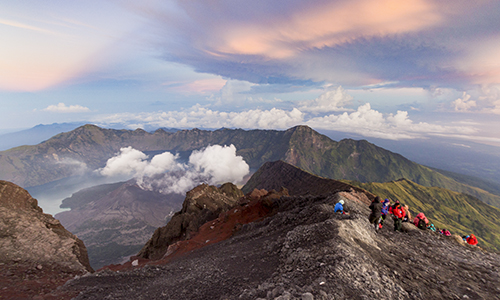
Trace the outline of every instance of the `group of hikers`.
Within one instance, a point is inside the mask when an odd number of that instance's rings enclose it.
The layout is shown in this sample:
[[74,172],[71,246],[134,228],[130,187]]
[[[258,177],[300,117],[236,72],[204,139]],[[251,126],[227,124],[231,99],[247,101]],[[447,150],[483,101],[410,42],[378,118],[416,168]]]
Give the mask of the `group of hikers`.
[[[382,228],[385,220],[389,214],[391,214],[394,222],[394,231],[402,231],[402,222],[413,222],[414,225],[420,229],[425,230],[430,230],[447,236],[451,236],[450,230],[436,228],[434,224],[430,223],[426,216],[421,212],[412,220],[411,214],[408,205],[401,204],[399,200],[395,200],[393,205],[390,204],[390,200],[386,199],[382,202],[380,197],[377,195],[370,205],[371,213],[369,217],[370,223],[374,224],[376,232],[377,231]],[[476,237],[472,234],[462,237],[465,242],[472,245],[477,245],[478,242]],[[340,206],[342,213],[343,211],[343,200],[339,200]],[[338,202],[335,208],[337,209]]]

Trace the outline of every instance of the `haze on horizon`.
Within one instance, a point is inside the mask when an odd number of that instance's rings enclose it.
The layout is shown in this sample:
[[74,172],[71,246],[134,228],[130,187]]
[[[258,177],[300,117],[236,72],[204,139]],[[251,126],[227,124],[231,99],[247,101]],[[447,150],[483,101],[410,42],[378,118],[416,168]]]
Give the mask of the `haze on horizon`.
[[266,1],[140,1],[26,1],[0,1],[0,32],[3,40],[0,49],[0,131],[58,122],[91,122],[101,126],[120,126],[133,129],[140,127],[211,128],[230,127],[272,129],[285,129],[302,123],[318,130],[334,130],[366,137],[393,140],[425,139],[429,137],[452,138],[467,147],[471,142],[500,146],[500,8],[499,1],[432,0],[382,1],[355,0],[270,2]]

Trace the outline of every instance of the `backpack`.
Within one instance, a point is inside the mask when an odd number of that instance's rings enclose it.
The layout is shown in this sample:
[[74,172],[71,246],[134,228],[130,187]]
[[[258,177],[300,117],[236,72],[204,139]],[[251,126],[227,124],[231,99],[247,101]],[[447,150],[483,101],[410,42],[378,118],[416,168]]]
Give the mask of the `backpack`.
[[423,230],[427,229],[427,227],[425,221],[423,219],[419,219],[418,226],[418,228]]

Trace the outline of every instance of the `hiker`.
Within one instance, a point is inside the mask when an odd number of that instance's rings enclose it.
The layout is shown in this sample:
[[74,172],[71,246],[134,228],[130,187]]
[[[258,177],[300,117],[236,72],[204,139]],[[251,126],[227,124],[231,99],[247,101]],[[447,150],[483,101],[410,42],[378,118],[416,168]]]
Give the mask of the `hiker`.
[[417,214],[413,222],[414,225],[420,229],[424,230],[427,229],[427,226],[429,223],[428,219],[425,217],[424,213],[420,212],[422,213]]
[[343,199],[342,199],[335,205],[334,210],[334,212],[338,212],[344,214],[345,214],[344,208],[343,207],[344,203],[345,203]]
[[403,231],[401,230],[402,226],[402,219],[404,218],[405,214],[405,213],[399,201],[400,200],[396,200],[393,206],[390,207],[390,211],[393,215],[394,225],[394,231]]
[[439,232],[442,234],[446,236],[451,236],[451,234],[449,230],[443,229]]
[[379,229],[381,229],[386,218],[389,213],[390,205],[390,201],[389,199],[385,199],[383,203],[383,204],[381,212],[381,220],[379,224]]
[[430,231],[436,232],[436,228],[435,228],[434,224],[431,223],[431,224],[427,226],[427,229],[432,230]]
[[405,212],[405,216],[403,218],[402,222],[410,222],[411,220],[411,212],[410,214],[409,206],[405,204],[403,204],[402,207]]
[[472,233],[466,240],[467,243],[471,245],[477,245],[478,243],[477,239]]
[[379,228],[379,224],[381,220],[382,209],[383,203],[382,204],[380,200],[381,200],[379,196],[376,196],[374,200],[372,202],[369,207],[371,209],[371,213],[369,217],[369,222],[375,225],[375,229],[377,232]]

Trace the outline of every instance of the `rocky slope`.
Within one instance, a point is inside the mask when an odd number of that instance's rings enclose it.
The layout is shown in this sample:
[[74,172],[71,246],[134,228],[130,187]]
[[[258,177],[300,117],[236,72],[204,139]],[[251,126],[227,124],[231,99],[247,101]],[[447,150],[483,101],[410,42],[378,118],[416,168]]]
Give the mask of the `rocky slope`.
[[138,252],[157,228],[166,225],[172,215],[181,208],[183,199],[182,195],[174,194],[165,195],[158,192],[143,190],[132,181],[96,186],[82,190],[63,200],[62,207],[72,208],[71,210],[54,215],[65,227],[84,241],[88,251],[91,265],[97,270],[105,265],[120,263]]
[[437,228],[445,228],[461,236],[473,233],[477,236],[482,246],[496,251],[500,251],[500,209],[490,206],[479,200],[467,194],[454,192],[446,189],[435,187],[425,187],[405,179],[383,183],[369,183],[349,182],[378,195],[383,198],[398,199],[403,203],[408,205],[413,216],[422,211]]
[[50,290],[76,275],[81,275],[93,271],[89,263],[86,249],[82,241],[63,227],[58,220],[54,219],[51,215],[45,214],[37,204],[37,200],[32,198],[27,191],[12,183],[0,180],[0,279],[1,285],[0,298],[30,298],[36,295],[48,293]]
[[343,190],[347,191],[351,189],[360,193],[368,194],[370,199],[374,197],[373,193],[384,198],[397,199],[409,206],[413,216],[420,212],[424,212],[438,227],[450,229],[454,233],[462,235],[473,233],[479,237],[484,246],[496,251],[500,251],[500,209],[488,205],[470,195],[454,192],[443,188],[422,186],[405,179],[384,183],[363,183],[348,181],[342,182],[316,176],[281,161],[265,163],[252,177],[243,188],[244,193],[256,188],[261,189],[276,189],[282,186],[287,188],[293,195],[304,195],[309,194],[316,195],[338,190]]
[[[94,275],[85,276],[70,282],[57,292],[59,296],[80,293],[75,299],[289,299],[500,299],[500,256],[463,243],[460,239],[451,238],[416,229],[413,225],[406,224],[407,233],[392,232],[390,222],[377,234],[368,222],[367,194],[357,192],[332,191],[324,195],[285,196],[265,201],[267,207],[273,207],[260,221],[238,226],[225,230],[233,232],[232,238],[216,243],[211,243],[162,262],[140,262],[116,272],[106,269]],[[251,201],[204,225],[192,238],[200,241],[208,237],[211,231],[219,232],[239,209],[260,209]],[[333,205],[343,198],[350,215],[333,214]]]
[[222,129],[213,131],[194,130],[184,130],[172,133],[160,129],[152,133],[141,130],[121,130],[103,129],[93,125],[85,125],[67,133],[60,134],[36,146],[23,146],[0,152],[0,179],[9,180],[25,187],[40,185],[73,175],[86,169],[93,170],[104,166],[107,160],[116,154],[120,148],[130,146],[143,152],[155,152],[170,151],[180,153],[188,152],[211,145],[235,145],[238,155],[242,156],[252,169],[257,169],[267,161],[282,160],[317,175],[335,179],[357,180],[363,182],[383,182],[405,178],[426,186],[438,186],[460,192],[465,192],[476,197],[489,204],[500,207],[500,196],[489,193],[479,188],[460,183],[431,169],[410,161],[402,156],[383,149],[363,140],[359,141],[348,139],[336,142],[306,126],[296,126],[285,131],[261,130]]

